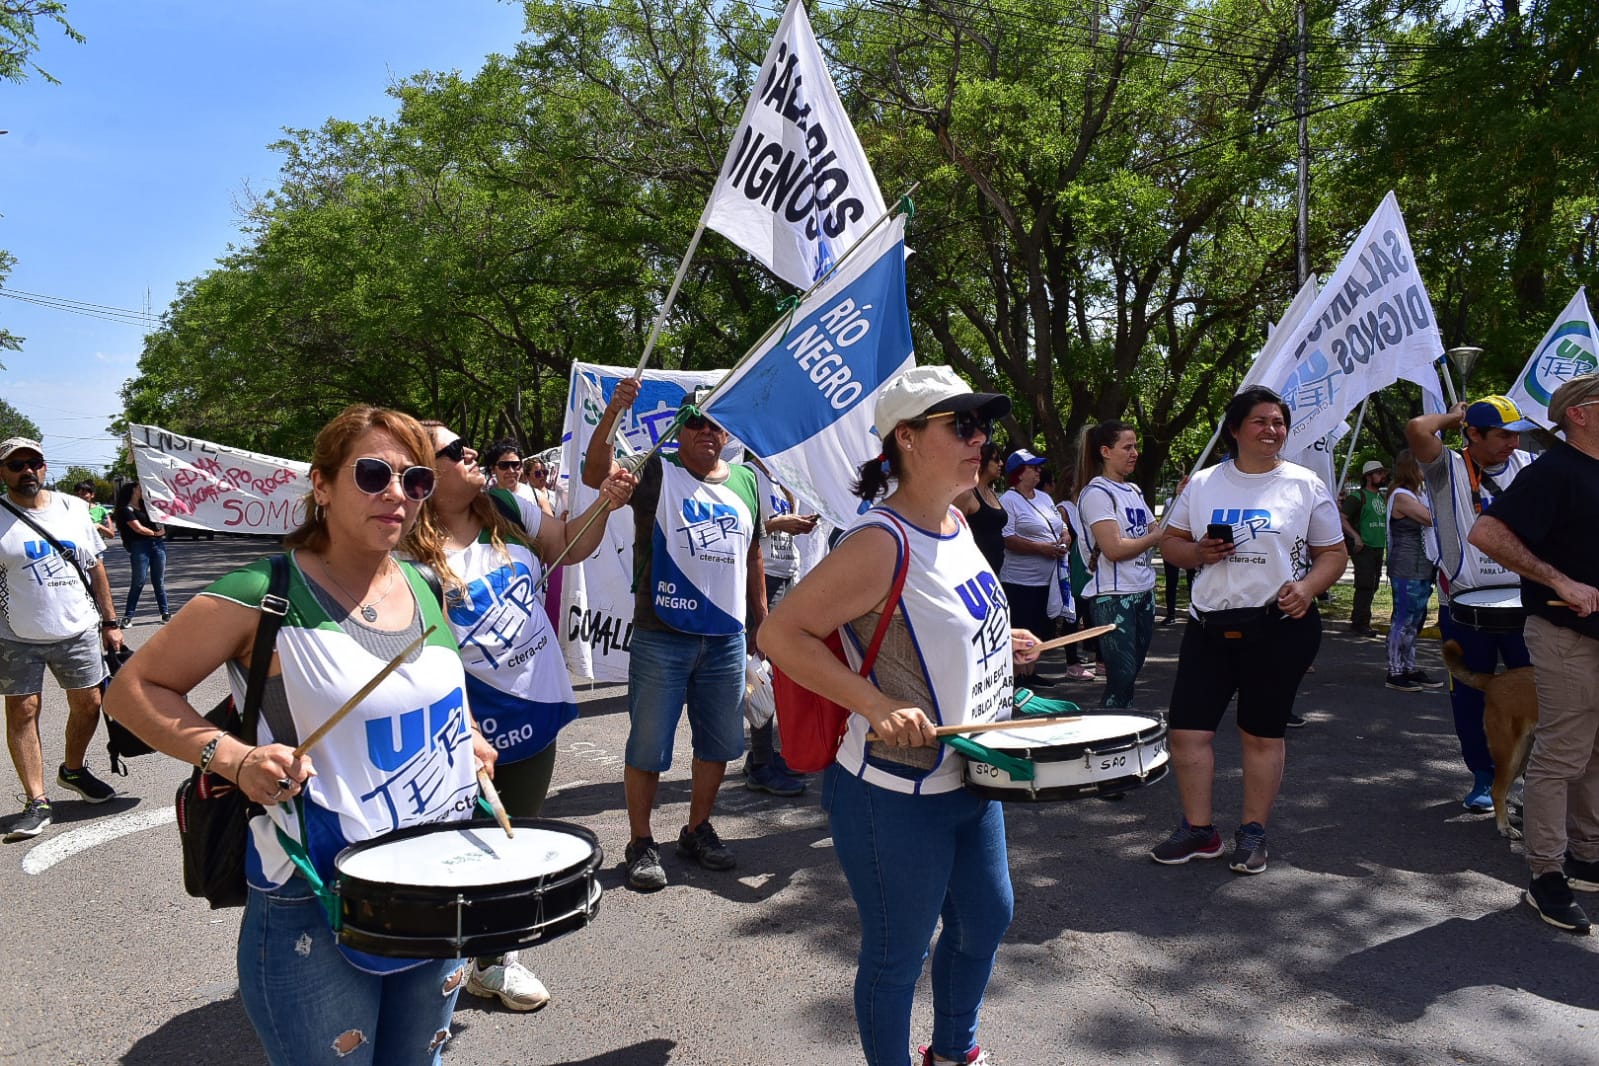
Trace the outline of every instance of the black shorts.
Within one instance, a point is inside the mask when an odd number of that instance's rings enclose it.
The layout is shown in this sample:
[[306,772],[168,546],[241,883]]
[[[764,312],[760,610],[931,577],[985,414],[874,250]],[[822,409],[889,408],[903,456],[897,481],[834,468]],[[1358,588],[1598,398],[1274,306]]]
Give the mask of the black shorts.
[[1318,653],[1322,625],[1315,605],[1300,620],[1278,615],[1238,639],[1229,639],[1223,632],[1207,631],[1193,617],[1186,622],[1168,717],[1168,728],[1215,732],[1233,695],[1238,697],[1237,721],[1241,731],[1263,738],[1283,738],[1300,682]]

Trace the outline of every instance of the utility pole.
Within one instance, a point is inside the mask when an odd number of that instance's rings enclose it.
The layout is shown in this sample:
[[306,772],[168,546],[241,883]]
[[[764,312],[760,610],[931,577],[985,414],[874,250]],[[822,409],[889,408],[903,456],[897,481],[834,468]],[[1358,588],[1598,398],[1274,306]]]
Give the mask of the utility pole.
[[1298,151],[1297,210],[1296,234],[1297,256],[1297,286],[1303,287],[1309,275],[1308,236],[1309,147],[1308,126],[1308,102],[1309,98],[1308,61],[1307,0],[1297,0],[1296,8],[1297,26],[1297,81],[1296,102]]

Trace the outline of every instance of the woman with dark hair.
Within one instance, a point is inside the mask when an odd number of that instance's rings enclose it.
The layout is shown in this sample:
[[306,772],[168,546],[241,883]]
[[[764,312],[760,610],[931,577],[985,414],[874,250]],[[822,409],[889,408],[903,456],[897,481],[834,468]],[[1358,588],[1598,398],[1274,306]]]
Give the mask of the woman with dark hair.
[[991,440],[982,445],[980,472],[976,483],[970,491],[961,494],[956,503],[966,517],[973,537],[992,570],[998,574],[1003,565],[1005,550],[1003,530],[1007,520],[1007,515],[992,486],[1003,476],[1003,457],[997,445]]
[[[1045,459],[1024,448],[1012,452],[1005,461],[1005,476],[1009,487],[1000,499],[1007,517],[1003,532],[1005,555],[999,574],[1010,609],[1013,625],[1037,633],[1047,633],[1052,625],[1048,614],[1050,585],[1057,580],[1057,564],[1069,551],[1065,523],[1050,497],[1038,488]],[[1016,677],[1029,679],[1034,672],[1032,664],[1017,664]]]
[[1321,622],[1314,598],[1341,576],[1348,558],[1336,505],[1318,475],[1279,456],[1291,424],[1287,404],[1271,389],[1252,387],[1233,397],[1224,414],[1223,438],[1232,459],[1197,473],[1176,501],[1161,547],[1163,556],[1182,568],[1200,568],[1181,645],[1169,713],[1170,742],[1183,813],[1179,827],[1150,853],[1154,860],[1167,865],[1220,856],[1224,849],[1212,815],[1215,733],[1228,704],[1236,693],[1244,779],[1243,811],[1230,865],[1236,873],[1259,874],[1267,867],[1266,826],[1281,782],[1285,761],[1285,732],[1299,685],[1320,644]]
[[[824,773],[822,802],[830,817],[833,845],[862,921],[854,1006],[868,1066],[906,1066],[913,995],[936,926],[944,925],[932,955],[933,1037],[922,1053],[922,1066],[986,1062],[976,1043],[978,1016],[999,944],[1014,911],[1001,806],[963,788],[964,760],[935,741],[934,726],[1009,717],[1013,662],[1036,658],[1034,634],[1012,628],[1005,598],[953,501],[976,483],[991,422],[1011,409],[1007,396],[973,393],[948,367],[917,367],[890,381],[876,401],[875,422],[884,454],[862,467],[856,494],[873,503],[895,482],[894,492],[860,516],[839,543],[776,607],[759,630],[760,646],[794,681],[854,711],[836,761]],[[879,622],[898,566],[905,566],[904,586],[870,677],[855,672]],[[823,641],[841,629],[850,665],[838,662]]]
[[1130,424],[1113,420],[1084,428],[1078,446],[1077,483],[1083,487],[1076,499],[1092,573],[1082,593],[1096,625],[1113,624],[1118,628],[1098,638],[1107,683],[1100,705],[1107,708],[1133,707],[1135,684],[1153,638],[1155,577],[1149,554],[1161,537],[1140,488],[1130,480],[1138,460],[1137,433]]
[[[539,817],[554,770],[557,733],[578,716],[575,696],[557,636],[538,594],[542,574],[564,552],[564,565],[580,563],[592,553],[604,536],[605,522],[596,520],[578,537],[585,521],[603,508],[624,506],[631,496],[632,475],[617,473],[602,486],[602,494],[583,516],[568,522],[551,517],[534,503],[498,487],[488,489],[474,449],[442,423],[427,420],[421,424],[429,435],[436,486],[403,544],[404,551],[436,572],[443,588],[447,619],[465,664],[467,698],[484,736],[497,750],[496,788],[506,812],[514,817]],[[472,995],[499,999],[509,1010],[530,1011],[544,1006],[551,997],[542,982],[512,954],[476,958],[464,986]]]
[[1393,609],[1387,643],[1388,665],[1386,687],[1404,692],[1444,687],[1442,683],[1416,668],[1415,642],[1425,620],[1434,585],[1435,566],[1425,547],[1426,538],[1431,537],[1432,513],[1426,497],[1421,495],[1423,480],[1419,463],[1408,448],[1400,451],[1395,459],[1392,484],[1387,501],[1388,558],[1387,567],[1392,593]]
[[[460,654],[431,591],[415,571],[392,556],[434,487],[433,443],[413,417],[358,404],[333,419],[316,437],[303,523],[283,542],[290,550],[288,596],[264,693],[259,735],[242,739],[221,731],[190,706],[185,694],[224,665],[234,698],[241,706],[261,607],[269,588],[271,560],[263,559],[219,578],[190,602],[119,671],[106,700],[118,719],[155,748],[230,780],[263,810],[254,816],[246,842],[248,898],[240,928],[237,959],[241,1000],[273,1066],[349,1061],[437,1066],[463,975],[462,960],[380,958],[339,944],[319,893],[296,864],[308,863],[326,885],[334,882],[334,857],[348,845],[406,828],[469,818],[478,789],[476,768],[492,769],[495,755],[468,714]],[[308,738],[390,661],[433,627],[434,632],[304,756],[295,755],[295,737],[272,736],[270,720],[291,721],[298,739]],[[426,731],[417,708],[430,708]]]
[[145,507],[140,483],[135,480],[123,484],[117,491],[113,513],[118,535],[130,557],[131,577],[121,626],[125,630],[130,627],[141,595],[147,580],[152,585],[161,619],[165,624],[171,617],[164,579],[166,564],[166,528],[151,519]]

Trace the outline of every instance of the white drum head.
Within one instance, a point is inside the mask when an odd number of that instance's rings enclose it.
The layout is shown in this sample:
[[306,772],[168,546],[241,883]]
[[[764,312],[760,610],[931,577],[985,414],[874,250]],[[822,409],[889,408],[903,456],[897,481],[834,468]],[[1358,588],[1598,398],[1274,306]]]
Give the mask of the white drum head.
[[1158,718],[1142,715],[1118,714],[1091,714],[1078,721],[974,734],[972,739],[985,746],[1003,750],[1027,749],[1090,744],[1120,738],[1129,738],[1158,725]]
[[497,826],[450,827],[360,849],[341,856],[336,864],[341,874],[368,882],[448,888],[502,884],[529,880],[573,867],[587,861],[594,853],[589,841],[572,834],[518,826],[512,839]]
[[1450,602],[1477,608],[1521,610],[1522,606],[1520,588],[1492,587],[1465,590],[1450,594]]

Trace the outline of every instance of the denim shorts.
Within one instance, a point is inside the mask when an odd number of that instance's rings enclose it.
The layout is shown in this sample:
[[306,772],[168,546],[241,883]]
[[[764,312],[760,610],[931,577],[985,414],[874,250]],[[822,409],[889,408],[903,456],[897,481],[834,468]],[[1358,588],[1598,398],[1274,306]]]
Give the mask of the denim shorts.
[[106,677],[100,631],[93,627],[79,635],[48,643],[35,643],[0,640],[0,696],[20,696],[42,693],[46,666],[64,690],[92,689]]
[[727,762],[741,757],[744,751],[745,634],[706,636],[678,632],[635,629],[630,644],[628,705],[631,727],[626,749],[626,764],[638,770],[657,774],[671,768],[676,727],[686,703],[694,757],[706,762]]

